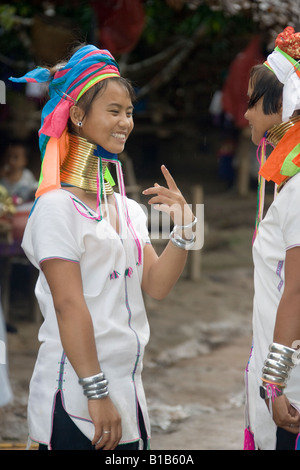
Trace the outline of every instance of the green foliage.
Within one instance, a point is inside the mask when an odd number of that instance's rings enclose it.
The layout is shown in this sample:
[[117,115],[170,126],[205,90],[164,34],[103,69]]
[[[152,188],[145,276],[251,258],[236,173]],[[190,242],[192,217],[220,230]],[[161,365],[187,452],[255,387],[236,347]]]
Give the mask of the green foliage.
[[194,10],[190,10],[186,5],[178,12],[169,8],[165,1],[159,0],[148,0],[145,5],[146,9],[147,19],[143,34],[143,38],[147,44],[152,45],[159,43],[164,43],[179,36],[188,38],[192,36],[200,26],[204,26],[206,31],[207,36],[213,38],[217,35],[225,35],[232,32],[244,34],[246,32],[250,32],[254,27],[254,22],[245,14],[243,14],[227,17],[223,10],[212,10],[208,4],[203,3]]
[[0,24],[2,28],[6,31],[10,30],[13,26],[15,22],[14,16],[16,13],[16,8],[7,4],[3,4],[5,5],[0,6]]

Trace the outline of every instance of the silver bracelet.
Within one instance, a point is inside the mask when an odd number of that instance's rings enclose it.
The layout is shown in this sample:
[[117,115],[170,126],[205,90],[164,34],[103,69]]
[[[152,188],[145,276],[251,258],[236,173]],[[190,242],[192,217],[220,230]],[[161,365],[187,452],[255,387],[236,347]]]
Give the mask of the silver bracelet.
[[105,373],[101,372],[97,374],[89,377],[84,378],[80,378],[79,380],[79,384],[83,386],[92,384],[104,379],[104,374]]
[[84,395],[89,399],[99,399],[107,397],[109,395],[108,386],[107,388],[108,382],[105,378],[104,373],[100,373],[89,377],[79,379],[79,384],[82,385]]
[[173,230],[169,237],[171,241],[176,247],[187,250],[191,249],[194,246],[195,242],[195,234],[193,234],[193,237],[189,240],[184,239],[177,234],[176,233],[176,237]]
[[286,346],[276,343],[272,343],[269,348],[271,353],[272,352],[282,354],[288,357],[288,358],[292,358],[295,352],[295,349],[290,348]]
[[87,398],[90,399],[94,399],[103,398],[109,395],[109,392],[107,388],[108,387],[100,389],[90,392],[86,392],[84,393]]
[[295,356],[296,350],[277,343],[272,343],[269,347],[269,353],[263,367],[262,372],[262,381],[277,384],[284,389],[286,387],[290,372],[295,365]]
[[195,217],[193,221],[189,224],[185,225],[175,225],[174,228],[175,232],[178,229],[183,231],[191,228],[195,226],[197,222],[197,218]]
[[88,400],[95,400],[104,398],[108,396],[109,396],[109,394],[108,389],[106,392],[100,393],[96,393],[93,395],[88,397]]
[[84,391],[87,392],[92,392],[97,390],[103,388],[107,387],[108,383],[109,382],[105,379],[103,380],[98,382],[83,386]]

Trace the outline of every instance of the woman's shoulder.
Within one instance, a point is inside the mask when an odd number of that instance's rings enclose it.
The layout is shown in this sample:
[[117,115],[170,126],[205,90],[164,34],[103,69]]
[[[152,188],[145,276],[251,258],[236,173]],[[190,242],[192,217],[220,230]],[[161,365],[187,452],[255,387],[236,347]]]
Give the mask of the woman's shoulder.
[[41,195],[36,201],[40,204],[51,204],[64,201],[65,199],[66,201],[70,198],[70,194],[69,192],[62,189],[55,189],[47,192]]
[[287,180],[285,184],[283,186],[278,195],[281,195],[283,199],[284,198],[290,198],[290,197],[292,193],[297,194],[297,196],[300,195],[300,172],[295,175]]
[[40,215],[41,213],[46,214],[52,218],[55,217],[55,214],[61,216],[65,214],[67,218],[67,214],[72,212],[72,207],[73,207],[69,192],[59,189],[55,189],[49,191],[42,195],[37,198],[35,202],[33,207],[32,214]]

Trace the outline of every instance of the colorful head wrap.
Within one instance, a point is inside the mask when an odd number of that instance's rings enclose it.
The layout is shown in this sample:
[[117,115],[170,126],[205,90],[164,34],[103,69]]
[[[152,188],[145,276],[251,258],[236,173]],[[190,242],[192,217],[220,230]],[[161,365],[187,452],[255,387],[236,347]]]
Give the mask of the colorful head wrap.
[[283,90],[282,119],[284,121],[288,121],[293,114],[295,110],[300,109],[300,65],[295,58],[299,58],[300,54],[300,33],[295,33],[294,28],[288,26],[283,32],[278,35],[275,44],[275,49],[267,58],[265,65],[273,71],[280,82],[284,85]]
[[[92,45],[87,45],[77,50],[66,64],[59,67],[53,77],[48,69],[39,67],[19,78],[10,77],[12,82],[34,82],[38,83],[49,82],[49,94],[50,98],[42,110],[41,125],[39,132],[39,143],[42,165],[39,186],[36,194],[37,198],[48,191],[60,188],[60,168],[68,151],[68,140],[67,125],[70,114],[70,108],[77,103],[84,93],[100,81],[113,77],[120,77],[120,71],[117,63],[109,51],[99,49]],[[101,161],[105,160],[116,164],[119,188],[122,199],[125,218],[128,227],[135,239],[138,249],[138,264],[141,264],[141,247],[129,217],[122,171],[117,155],[112,154],[98,145],[95,154],[99,159],[99,169],[101,165]],[[103,175],[98,171],[98,220],[102,220],[101,207],[101,196],[103,192]]]
[[278,35],[275,42],[275,46],[280,48],[284,52],[295,59],[300,59],[300,32],[296,33],[293,27],[287,26],[284,31],[279,34]]

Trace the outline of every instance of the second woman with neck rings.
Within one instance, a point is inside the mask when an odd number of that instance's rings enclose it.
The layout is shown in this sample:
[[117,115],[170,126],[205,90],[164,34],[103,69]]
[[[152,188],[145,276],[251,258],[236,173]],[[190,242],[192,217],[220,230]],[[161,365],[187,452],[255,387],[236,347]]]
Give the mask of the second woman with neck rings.
[[[292,450],[299,446],[300,406],[300,374],[298,352],[300,333],[300,215],[299,207],[300,195],[300,136],[300,74],[299,70],[300,48],[300,33],[296,33],[292,27],[287,27],[276,39],[275,48],[264,63],[256,66],[251,71],[248,91],[249,105],[245,116],[251,128],[253,142],[259,146],[260,159],[258,208],[255,234],[253,242],[254,276],[253,333],[253,343],[246,373],[246,419],[247,423],[245,449],[278,450]],[[274,200],[264,215],[264,187],[266,181],[275,183],[275,196]],[[266,143],[274,147],[267,158],[266,154]]]

